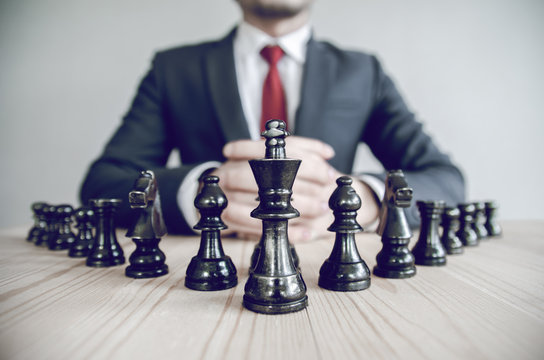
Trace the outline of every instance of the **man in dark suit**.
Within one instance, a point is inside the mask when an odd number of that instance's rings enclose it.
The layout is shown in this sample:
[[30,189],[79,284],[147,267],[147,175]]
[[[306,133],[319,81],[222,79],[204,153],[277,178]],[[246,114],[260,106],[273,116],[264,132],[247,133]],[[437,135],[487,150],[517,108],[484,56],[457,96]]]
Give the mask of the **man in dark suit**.
[[[293,190],[293,204],[302,215],[289,223],[290,238],[294,241],[306,240],[323,235],[333,218],[326,204],[339,175],[351,173],[358,143],[365,142],[386,169],[403,169],[417,199],[442,199],[453,205],[464,200],[464,178],[447,156],[439,151],[406,106],[391,80],[385,74],[375,57],[359,52],[343,51],[328,43],[313,40],[308,22],[312,0],[238,0],[245,20],[224,39],[160,52],[155,57],[151,69],[142,81],[131,108],[100,158],[93,163],[82,186],[81,197],[83,203],[94,197],[126,197],[139,171],[150,168],[157,176],[165,221],[170,233],[190,233],[196,219],[192,201],[203,173],[217,174],[230,203],[222,217],[237,236],[258,237],[262,228],[260,222],[248,216],[256,204],[257,189],[247,159],[264,157],[264,144],[258,140],[260,116],[263,104],[261,90],[271,69],[259,54],[263,46],[280,45],[283,54],[277,65],[287,102],[285,112],[292,137],[287,138],[287,156],[303,160]],[[358,180],[353,185],[364,201],[357,218],[363,226],[372,224],[377,217],[385,174],[353,174]],[[179,150],[182,166],[166,169],[165,164],[173,148]],[[126,225],[131,214],[126,204],[120,212],[120,220]],[[410,224],[418,225],[417,210],[413,206],[408,213]]]

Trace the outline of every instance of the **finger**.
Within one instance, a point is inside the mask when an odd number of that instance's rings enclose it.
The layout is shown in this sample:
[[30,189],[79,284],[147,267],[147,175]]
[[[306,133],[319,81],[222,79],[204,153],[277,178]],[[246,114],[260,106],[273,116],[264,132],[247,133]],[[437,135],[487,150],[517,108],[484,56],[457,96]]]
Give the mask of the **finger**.
[[338,173],[328,162],[323,159],[312,156],[308,156],[305,158],[301,157],[302,161],[301,165],[297,174],[297,179],[303,179],[307,181],[321,185],[321,186],[326,185],[333,183]]
[[211,174],[219,177],[219,184],[224,192],[233,191],[243,191],[256,193],[258,189],[250,168],[246,161],[227,161],[217,168]]
[[300,218],[305,219],[312,219],[321,216],[329,211],[327,199],[320,199],[313,196],[298,195],[292,199],[292,205],[298,210],[300,214]]
[[328,144],[320,140],[311,138],[296,136],[291,136],[286,139],[286,150],[290,153],[295,152],[299,149],[304,151],[311,152],[319,156],[324,159],[329,159],[334,157],[335,153],[334,149]]
[[223,149],[223,154],[227,159],[238,160],[246,160],[264,157],[265,149],[264,140],[238,140],[227,143]]

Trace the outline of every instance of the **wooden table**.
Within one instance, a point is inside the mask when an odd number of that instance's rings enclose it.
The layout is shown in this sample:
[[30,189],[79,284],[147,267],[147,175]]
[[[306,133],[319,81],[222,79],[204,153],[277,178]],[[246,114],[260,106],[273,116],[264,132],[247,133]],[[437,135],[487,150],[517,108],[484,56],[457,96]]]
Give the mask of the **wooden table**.
[[[171,272],[166,276],[154,279],[135,280],[124,277],[125,266],[98,269],[86,267],[83,260],[68,258],[65,252],[53,252],[25,242],[26,229],[14,229],[0,233],[0,359],[343,359],[544,359],[544,221],[503,222],[504,237],[488,240],[458,256],[450,256],[446,267],[418,267],[418,274],[412,279],[396,280],[373,277],[371,287],[365,291],[344,293],[324,290],[317,286],[319,268],[330,252],[333,239],[297,245],[303,276],[308,286],[309,306],[306,310],[286,315],[261,315],[242,308],[242,299],[253,243],[235,240],[224,240],[224,247],[239,269],[239,285],[232,289],[216,292],[197,292],[184,287],[185,269],[199,246],[198,238],[165,237],[161,243]],[[361,234],[357,239],[360,252],[371,269],[375,264],[375,255],[382,246],[376,234]],[[134,248],[132,242],[120,233],[119,239],[127,256]]]

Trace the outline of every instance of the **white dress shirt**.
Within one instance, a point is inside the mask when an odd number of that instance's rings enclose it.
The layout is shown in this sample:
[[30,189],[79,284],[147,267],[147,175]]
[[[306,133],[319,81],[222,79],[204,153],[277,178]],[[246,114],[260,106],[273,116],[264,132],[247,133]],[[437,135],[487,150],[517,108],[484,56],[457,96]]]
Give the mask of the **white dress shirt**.
[[[238,27],[233,42],[235,67],[237,83],[244,115],[246,119],[251,139],[256,140],[260,139],[260,123],[262,104],[262,93],[264,81],[268,72],[269,66],[265,59],[259,54],[263,47],[270,45],[279,45],[285,53],[277,65],[287,101],[287,111],[289,128],[292,133],[296,127],[295,118],[300,101],[303,72],[306,59],[307,44],[311,36],[311,29],[309,23],[293,32],[281,37],[274,38],[246,22],[242,22]],[[199,185],[198,179],[206,169],[221,166],[220,162],[211,161],[202,164],[192,169],[185,177],[178,191],[177,198],[180,209],[188,224],[196,224],[200,218],[193,204]],[[384,184],[379,179],[364,175],[359,177],[363,181],[369,185],[380,200],[385,190]]]

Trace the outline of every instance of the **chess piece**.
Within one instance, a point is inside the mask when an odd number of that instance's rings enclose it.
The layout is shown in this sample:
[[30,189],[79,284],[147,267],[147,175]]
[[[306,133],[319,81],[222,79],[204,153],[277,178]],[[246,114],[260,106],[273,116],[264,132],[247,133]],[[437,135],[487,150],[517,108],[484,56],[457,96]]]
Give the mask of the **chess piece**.
[[57,218],[56,207],[52,205],[45,205],[41,210],[41,214],[45,223],[44,231],[41,234],[36,240],[35,243],[36,246],[48,246],[49,239],[56,236],[57,224]]
[[27,237],[27,241],[34,243],[40,238],[46,229],[46,223],[45,218],[42,211],[44,207],[49,206],[43,202],[34,202],[31,207],[33,213],[34,223],[33,227],[30,230]]
[[383,246],[376,257],[377,263],[373,270],[374,275],[387,278],[408,278],[416,275],[415,259],[408,247],[412,234],[405,215],[404,208],[409,208],[413,194],[413,190],[409,188],[404,177],[402,170],[392,170],[387,173],[385,185],[386,189],[380,210],[379,219],[380,220],[377,232],[382,237],[381,239]]
[[74,242],[71,246],[67,256],[76,258],[87,257],[93,244],[94,212],[90,207],[82,207],[74,211],[74,216],[76,220],[76,227],[78,230]]
[[416,245],[412,248],[412,252],[415,258],[416,265],[437,266],[446,265],[446,252],[440,240],[439,231],[439,224],[441,216],[445,206],[445,201],[417,201],[417,205],[421,216],[421,223],[419,236]]
[[458,207],[460,211],[460,227],[457,233],[458,238],[460,239],[464,246],[478,246],[478,239],[477,235],[472,226],[474,219],[475,208],[474,204],[470,203],[465,203],[463,204],[459,204]]
[[125,276],[133,278],[149,278],[162,276],[168,274],[168,267],[165,263],[165,256],[158,246],[162,236],[166,234],[166,228],[162,214],[161,204],[157,182],[154,173],[149,170],[141,172],[129,194],[129,203],[131,208],[137,211],[137,215],[134,222],[127,232],[126,236],[131,238],[137,247],[129,257],[130,264],[125,270]]
[[487,231],[489,236],[496,237],[502,235],[502,230],[496,219],[498,207],[499,207],[498,203],[494,201],[485,202],[485,214],[486,218],[485,227]]
[[458,254],[462,254],[464,252],[463,245],[455,233],[459,230],[460,221],[459,223],[460,210],[456,207],[445,207],[442,217],[442,223],[443,233],[442,231],[441,241],[448,255]]
[[475,202],[474,205],[475,206],[474,219],[472,226],[479,240],[487,238],[488,232],[485,226],[486,219],[485,210],[485,202]]
[[299,212],[290,204],[292,188],[301,160],[287,158],[285,151],[285,137],[289,135],[285,128],[285,123],[280,120],[271,120],[266,123],[266,129],[262,134],[265,138],[266,153],[264,159],[255,159],[249,161],[254,176],[258,186],[260,203],[251,213],[252,217],[262,220],[263,231],[261,249],[255,266],[250,273],[244,289],[243,305],[250,310],[261,313],[274,314],[293,312],[306,308],[307,304],[306,286],[300,272],[294,264],[290,249],[288,237],[288,220],[299,216]]
[[73,207],[69,205],[64,204],[56,206],[56,217],[57,221],[56,230],[48,239],[48,246],[50,250],[62,250],[69,249],[75,241],[75,235],[72,231],[71,226],[72,221]]
[[329,257],[323,264],[320,269],[318,285],[323,288],[336,291],[357,291],[367,289],[370,285],[370,272],[368,267],[364,260],[360,257],[355,240],[355,233],[363,231],[363,229],[356,221],[357,212],[361,207],[361,200],[351,185],[353,180],[347,176],[342,176],[337,179],[337,188],[332,194],[329,200],[329,206],[333,212],[335,219],[327,231],[336,232],[335,242],[331,253]]
[[92,267],[106,267],[124,264],[125,260],[123,251],[117,240],[115,229],[114,217],[115,213],[122,202],[122,199],[91,199],[89,202],[96,216],[96,231],[94,241],[86,261],[86,265]]
[[195,207],[200,211],[201,216],[200,220],[193,228],[201,231],[201,240],[199,250],[196,256],[193,257],[186,271],[185,286],[194,290],[209,291],[228,289],[237,285],[237,274],[236,269],[230,257],[225,255],[220,236],[220,231],[227,228],[221,218],[221,214],[228,204],[227,198],[221,189],[218,184],[219,180],[218,176],[206,176],[203,180],[204,183],[201,191],[194,200]]

